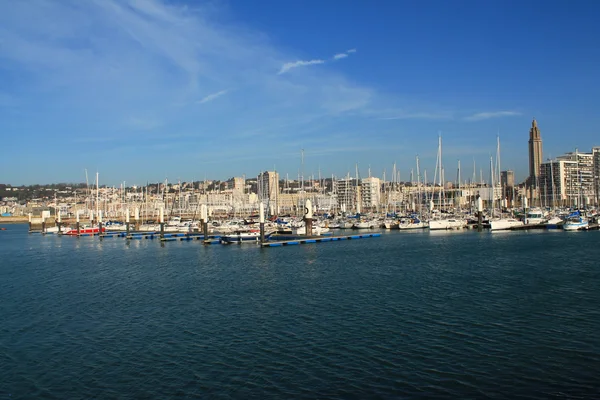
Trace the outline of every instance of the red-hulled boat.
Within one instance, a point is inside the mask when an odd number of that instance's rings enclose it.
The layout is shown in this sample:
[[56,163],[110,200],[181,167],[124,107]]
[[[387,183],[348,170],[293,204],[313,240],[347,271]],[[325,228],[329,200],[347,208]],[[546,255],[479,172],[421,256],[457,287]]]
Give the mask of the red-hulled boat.
[[[80,235],[94,235],[99,234],[100,231],[98,226],[93,226],[95,227],[80,227],[79,232]],[[74,236],[78,235],[77,229],[71,229],[64,234],[66,235],[70,235]],[[103,234],[106,230],[106,228],[102,227]]]

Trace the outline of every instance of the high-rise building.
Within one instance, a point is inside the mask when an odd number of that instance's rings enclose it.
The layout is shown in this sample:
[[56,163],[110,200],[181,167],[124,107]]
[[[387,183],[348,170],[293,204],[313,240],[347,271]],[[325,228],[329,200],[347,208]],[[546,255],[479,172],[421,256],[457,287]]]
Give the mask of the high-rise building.
[[365,209],[370,209],[377,208],[380,203],[381,197],[380,192],[381,194],[381,182],[379,178],[375,177],[370,177],[361,179],[361,187],[360,185],[362,207]]
[[581,153],[576,151],[560,156],[555,160],[546,162],[541,165],[541,169],[539,191],[542,205],[551,206],[564,205],[562,206],[581,207],[593,203],[595,193],[594,184],[594,166],[592,153]]
[[279,193],[279,174],[274,171],[266,171],[259,174],[257,178],[257,191],[259,202],[263,202],[266,206],[269,203],[273,205],[277,205],[277,200]]
[[557,158],[560,160],[576,161],[576,169],[574,178],[571,187],[569,188],[572,192],[570,205],[577,206],[590,205],[594,197],[594,174],[593,153],[583,153],[576,151],[567,153],[564,155]]
[[514,188],[515,184],[514,177],[514,171],[510,170],[502,171],[501,172],[500,178],[501,182],[501,186],[503,191],[503,199],[507,199],[508,203],[507,206],[512,204],[514,196]]
[[357,194],[356,179],[348,177],[344,179],[340,179],[335,181],[335,190],[337,197],[338,206],[341,211],[349,212],[356,208],[357,200]]
[[597,205],[600,203],[600,147],[593,147],[592,152],[593,157],[594,189],[594,204]]
[[507,170],[505,171],[501,171],[501,185],[504,187],[514,187],[514,172],[511,170]]
[[530,130],[529,149],[529,171],[528,186],[537,188],[539,179],[540,171],[540,166],[542,162],[542,158],[543,154],[542,149],[542,143],[541,134],[539,129],[537,125],[537,121],[533,118],[532,125]]

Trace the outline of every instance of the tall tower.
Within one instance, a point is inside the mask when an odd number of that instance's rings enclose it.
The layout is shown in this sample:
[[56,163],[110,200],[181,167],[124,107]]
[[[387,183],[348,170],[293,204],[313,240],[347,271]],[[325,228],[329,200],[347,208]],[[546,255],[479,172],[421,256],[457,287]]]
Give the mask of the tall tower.
[[542,162],[542,141],[540,131],[537,125],[537,120],[536,122],[535,117],[532,122],[532,126],[530,130],[529,149],[529,183],[531,187],[537,187],[538,185],[540,173],[540,166]]

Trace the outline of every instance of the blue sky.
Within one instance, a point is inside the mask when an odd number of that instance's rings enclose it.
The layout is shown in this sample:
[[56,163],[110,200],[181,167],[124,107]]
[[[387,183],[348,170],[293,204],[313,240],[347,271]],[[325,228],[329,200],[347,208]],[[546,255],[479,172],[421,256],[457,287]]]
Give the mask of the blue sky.
[[457,161],[462,160],[464,178],[472,175],[473,160],[489,176],[489,156],[495,154],[496,134],[500,133],[502,168],[515,170],[519,180],[527,175],[527,140],[532,117],[536,117],[542,133],[545,158],[576,149],[586,151],[600,143],[600,115],[596,112],[600,90],[600,27],[595,19],[600,13],[600,3],[593,1],[422,1],[232,1],[90,0],[22,1],[0,0],[0,182],[15,184],[85,181],[85,168],[91,175],[99,170],[101,183],[112,185],[174,180],[225,179],[274,169],[295,179],[301,167],[301,149],[305,150],[304,175],[344,176],[359,164],[361,176],[389,174],[395,161],[403,179],[408,179],[416,154],[432,179],[439,132],[443,139],[443,158],[447,180],[454,180]]

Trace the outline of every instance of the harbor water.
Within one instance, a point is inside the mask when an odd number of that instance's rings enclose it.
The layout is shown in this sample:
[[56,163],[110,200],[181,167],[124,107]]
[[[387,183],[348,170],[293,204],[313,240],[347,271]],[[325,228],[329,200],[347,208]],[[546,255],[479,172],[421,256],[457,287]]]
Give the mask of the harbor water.
[[0,235],[0,399],[53,399],[224,398],[255,399],[276,398],[507,398],[511,399],[600,398],[600,232],[385,232],[379,238],[262,249],[256,245],[204,246],[200,241],[162,243],[158,241],[28,234],[26,225],[10,225]]

